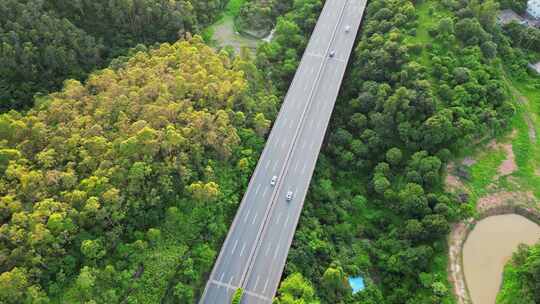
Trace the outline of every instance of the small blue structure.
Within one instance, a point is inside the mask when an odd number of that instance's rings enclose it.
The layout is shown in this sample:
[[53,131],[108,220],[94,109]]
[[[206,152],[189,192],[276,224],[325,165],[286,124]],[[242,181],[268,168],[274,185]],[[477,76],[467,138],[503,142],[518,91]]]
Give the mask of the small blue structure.
[[361,291],[365,289],[364,279],[362,277],[358,276],[359,277],[349,277],[349,283],[353,291],[353,295],[354,294]]

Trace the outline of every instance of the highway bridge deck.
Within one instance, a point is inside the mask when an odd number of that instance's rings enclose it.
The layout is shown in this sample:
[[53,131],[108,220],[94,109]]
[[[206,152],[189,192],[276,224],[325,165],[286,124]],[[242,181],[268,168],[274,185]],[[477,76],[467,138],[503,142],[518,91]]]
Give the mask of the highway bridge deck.
[[[236,288],[242,287],[245,291],[242,304],[262,303],[270,304],[279,284],[286,260],[324,137],[361,21],[367,0],[327,0],[309,42],[247,189],[214,267],[200,301],[201,304],[229,304]],[[293,198],[289,202],[286,198],[287,192],[292,192]],[[271,180],[276,175],[277,180],[275,185],[271,185]]]

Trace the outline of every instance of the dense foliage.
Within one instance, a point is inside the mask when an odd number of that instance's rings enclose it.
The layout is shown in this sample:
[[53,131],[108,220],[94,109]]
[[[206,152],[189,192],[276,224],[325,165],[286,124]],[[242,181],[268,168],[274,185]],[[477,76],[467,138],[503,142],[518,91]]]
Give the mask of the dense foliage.
[[527,8],[527,4],[528,0],[499,0],[501,7],[501,9],[511,9],[520,14],[526,13],[525,12]]
[[224,6],[225,0],[182,0],[176,1],[154,0],[115,1],[101,0],[83,0],[79,1],[49,0],[30,1],[24,0],[6,0],[0,2],[0,112],[12,109],[22,109],[31,106],[33,95],[39,92],[44,93],[58,89],[64,80],[69,78],[80,79],[96,67],[100,67],[114,56],[126,53],[127,49],[135,46],[140,43],[151,44],[158,42],[174,42],[186,32],[196,32],[212,21]]
[[540,52],[540,29],[532,27],[523,26],[515,22],[512,22],[504,27],[506,33],[511,39],[513,46],[526,49],[537,52]]
[[[339,101],[334,112],[325,148],[320,158],[289,258],[285,274],[295,282],[299,290],[309,290],[309,282],[304,283],[296,277],[298,272],[316,286],[316,298],[325,303],[438,303],[450,297],[444,269],[445,236],[449,230],[449,223],[468,213],[471,205],[459,203],[456,197],[442,190],[443,169],[452,152],[491,132],[504,129],[514,110],[510,103],[496,62],[497,54],[495,18],[498,6],[492,1],[454,1],[417,3],[418,11],[410,0],[370,1],[362,29],[362,34]],[[291,79],[321,7],[321,1],[295,1],[291,12],[278,21],[275,38],[272,43],[261,46],[257,54],[257,65],[268,72],[273,82],[283,93]],[[367,290],[352,297],[345,277],[358,274],[364,275],[368,281]],[[302,296],[298,291],[280,290],[280,298],[301,300]],[[433,27],[418,23],[418,14],[434,20]],[[444,19],[434,13],[438,11],[444,12]],[[375,273],[375,283],[368,278]],[[307,303],[318,301],[310,298]]]
[[529,304],[540,303],[540,243],[532,246],[521,245],[513,256],[509,264],[505,267],[504,276],[504,282],[503,287],[497,298],[497,303],[504,304]]
[[169,278],[179,281],[171,287],[173,302],[190,303],[202,285],[239,200],[269,124],[264,115],[274,116],[276,112],[276,98],[251,83],[258,76],[253,66],[240,58],[232,60],[227,53],[216,54],[197,37],[171,45],[166,44],[148,53],[140,52],[117,69],[106,69],[91,75],[85,85],[73,80],[67,81],[63,91],[39,99],[39,104],[25,115],[13,112],[0,116],[0,291],[1,303],[45,303],[48,298],[64,303],[117,303],[128,299],[132,303],[158,303],[168,289]]
[[21,109],[31,104],[30,100],[34,93],[56,88],[66,78],[81,78],[95,66],[103,63],[103,46],[91,36],[65,19],[61,19],[44,10],[44,5],[42,1],[30,1],[26,3],[18,0],[8,0],[0,2],[0,113],[12,108]]
[[112,55],[116,56],[124,50],[137,44],[153,44],[154,42],[175,41],[186,32],[199,32],[203,26],[210,24],[225,6],[226,0],[179,0],[169,1],[159,0],[107,1],[101,0],[97,1],[93,0],[68,1],[62,0],[46,0],[47,8],[57,13],[60,18],[65,18],[94,37],[102,40]]

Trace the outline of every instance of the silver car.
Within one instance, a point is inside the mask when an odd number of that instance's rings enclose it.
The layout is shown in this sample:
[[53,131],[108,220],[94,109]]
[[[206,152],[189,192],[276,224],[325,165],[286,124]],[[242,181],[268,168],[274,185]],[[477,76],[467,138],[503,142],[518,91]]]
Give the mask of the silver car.
[[273,176],[270,183],[271,186],[275,186],[277,181],[277,176]]
[[287,201],[291,201],[293,197],[293,193],[292,191],[288,191],[286,195],[286,199]]

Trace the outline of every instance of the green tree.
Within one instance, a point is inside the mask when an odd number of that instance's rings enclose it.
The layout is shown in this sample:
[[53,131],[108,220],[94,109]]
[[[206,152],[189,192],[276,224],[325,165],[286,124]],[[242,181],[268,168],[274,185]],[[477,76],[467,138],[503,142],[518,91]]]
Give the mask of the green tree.
[[393,165],[397,165],[401,162],[402,158],[402,153],[400,149],[395,147],[387,151],[386,155],[386,159],[389,163]]
[[343,302],[344,296],[351,293],[345,274],[342,267],[338,265],[332,265],[327,268],[323,275],[321,279],[322,293],[326,301],[330,303],[338,303]]
[[95,261],[101,258],[106,254],[105,250],[104,250],[100,240],[84,240],[82,243],[81,247],[81,251],[86,258],[90,260]]
[[303,276],[299,273],[295,273],[290,275],[282,282],[278,291],[279,294],[275,301],[278,304],[314,304],[319,303],[315,296],[315,292],[313,288],[309,282],[305,280]]
[[0,300],[5,303],[17,303],[19,299],[23,299],[25,295],[28,291],[30,285],[28,281],[27,274],[25,270],[20,268],[15,267],[11,271],[0,273]]

